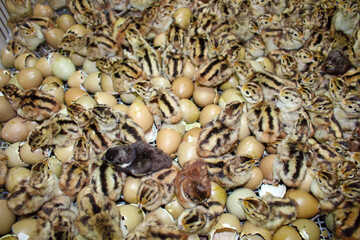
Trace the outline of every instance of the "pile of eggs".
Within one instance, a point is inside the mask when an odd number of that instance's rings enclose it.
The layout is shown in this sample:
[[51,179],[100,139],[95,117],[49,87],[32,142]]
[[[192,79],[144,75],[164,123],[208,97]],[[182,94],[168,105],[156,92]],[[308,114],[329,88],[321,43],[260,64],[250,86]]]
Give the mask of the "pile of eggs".
[[[74,102],[79,103],[88,109],[98,104],[107,104],[117,111],[124,111],[137,123],[142,127],[147,134],[149,140],[155,143],[157,147],[175,158],[181,167],[188,161],[198,158],[196,151],[196,146],[201,127],[218,115],[224,106],[234,100],[244,101],[240,92],[230,80],[218,88],[199,86],[195,87],[192,81],[197,69],[189,62],[185,65],[183,76],[176,79],[171,83],[161,76],[151,80],[156,84],[170,88],[181,99],[180,103],[184,121],[176,125],[163,125],[160,130],[154,130],[154,119],[141,98],[132,93],[117,94],[113,88],[110,76],[97,70],[95,62],[72,52],[68,57],[56,52],[41,57],[29,52],[21,54],[15,58],[14,53],[8,52],[3,48],[1,55],[1,62],[5,69],[0,70],[0,88],[9,82],[25,90],[33,88],[39,88],[53,95],[66,106]],[[272,235],[267,229],[252,224],[246,221],[245,213],[238,199],[257,195],[260,188],[264,187],[264,180],[272,181],[272,164],[276,154],[266,154],[264,145],[255,139],[251,134],[247,126],[246,118],[242,118],[236,155],[248,154],[261,160],[259,166],[252,168],[252,178],[243,187],[220,195],[227,209],[209,234],[209,239],[224,239],[227,232],[235,232],[237,236],[247,236],[243,239],[261,239],[258,234],[264,239],[320,239],[320,230],[318,225],[310,219],[318,214],[318,200],[310,194],[310,186],[313,179],[310,173],[298,189],[287,190],[285,196],[295,199],[298,207],[298,219],[289,226],[283,226]],[[38,123],[19,118],[4,96],[0,94],[0,120],[1,140],[10,143],[3,154],[7,156],[7,165],[9,169],[4,187],[9,193],[20,182],[30,174],[29,168],[34,164],[47,158],[55,174],[60,175],[62,162],[66,162],[71,157],[72,149],[55,147],[53,155],[49,158],[40,150],[31,151],[29,145],[25,142],[28,134]],[[129,176],[126,180],[123,190],[123,198],[125,202],[119,205],[119,210],[130,232],[144,219],[145,213],[136,207],[136,196],[139,180]],[[0,199],[0,235],[7,234],[11,231],[19,237],[24,234],[37,239],[34,235],[36,224],[36,218],[16,219],[15,215],[7,208],[6,199]],[[56,27],[48,30],[45,35],[46,42],[52,49],[58,49],[58,41],[67,30],[78,31],[85,31],[84,26],[76,23],[73,17],[68,14],[62,14],[56,20]],[[176,201],[172,201],[158,211],[172,221],[179,215],[181,208]],[[37,4],[33,9],[33,16],[54,17],[54,10],[46,4]],[[175,14],[175,21],[182,22],[190,17],[184,18],[184,13],[189,10],[179,9]],[[85,188],[77,195],[77,199],[89,189]],[[309,236],[304,238],[300,236]]]

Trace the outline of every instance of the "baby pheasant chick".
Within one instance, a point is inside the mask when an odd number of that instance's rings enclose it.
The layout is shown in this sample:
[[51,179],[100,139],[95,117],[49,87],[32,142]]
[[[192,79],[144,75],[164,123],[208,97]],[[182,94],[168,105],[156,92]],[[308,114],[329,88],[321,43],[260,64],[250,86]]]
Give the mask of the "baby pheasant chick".
[[78,229],[81,234],[88,239],[94,240],[99,239],[109,240],[114,239],[123,239],[123,235],[120,228],[121,220],[120,212],[118,210],[114,202],[110,201],[107,197],[92,192],[83,196],[81,200],[78,202],[78,206],[79,214],[75,221],[75,225]]
[[140,184],[137,195],[137,200],[139,204],[139,207],[142,207],[149,211],[154,210],[158,208],[162,205],[166,204],[172,200],[175,194],[175,187],[174,180],[179,170],[174,164],[172,167],[163,169],[159,171],[148,176],[143,177],[140,182]]
[[198,155],[202,157],[219,156],[229,151],[234,148],[238,138],[238,131],[240,118],[243,111],[244,104],[239,101],[233,101],[226,106],[217,117],[210,122],[206,124],[200,134],[198,143],[197,147],[197,151]]
[[265,226],[269,231],[274,232],[280,227],[284,225],[288,224],[296,219],[296,207],[295,203],[292,199],[288,198],[282,198],[274,197],[270,195],[265,195],[262,199],[258,197],[248,197],[241,200],[244,208],[247,220],[256,225],[261,226]]
[[59,182],[56,176],[51,169],[47,161],[46,160],[36,164],[32,166],[30,178],[24,180],[12,191],[10,193],[8,197],[8,206],[11,211],[17,215],[24,215],[32,213],[40,209],[44,203],[51,199],[51,197],[59,191]]
[[210,196],[211,190],[211,185],[208,174],[207,166],[206,162],[199,159],[194,162],[189,162],[185,164],[183,168],[177,175],[175,179],[175,186],[176,192],[175,192],[177,199],[182,206],[186,208],[194,207],[199,204],[204,204]]

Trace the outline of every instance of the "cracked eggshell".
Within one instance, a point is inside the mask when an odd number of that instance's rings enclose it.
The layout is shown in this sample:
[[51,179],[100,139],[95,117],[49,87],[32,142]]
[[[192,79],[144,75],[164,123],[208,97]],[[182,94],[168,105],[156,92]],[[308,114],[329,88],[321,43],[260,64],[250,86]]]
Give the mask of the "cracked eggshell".
[[52,76],[51,68],[48,59],[45,57],[40,57],[36,62],[34,66],[36,68],[41,72],[44,78],[51,76]]
[[140,210],[136,204],[125,204],[123,205],[119,205],[118,208],[119,211],[121,216],[122,222],[124,228],[122,228],[124,233],[126,233],[123,235],[126,235],[137,227],[143,220],[145,216],[145,214],[141,208]]
[[319,240],[320,238],[320,231],[319,227],[314,221],[307,219],[296,219],[295,221],[290,224],[297,229],[303,240]]
[[137,194],[140,184],[140,178],[136,178],[129,176],[127,176],[127,177],[124,184],[123,191],[123,198],[126,203],[137,203]]
[[[230,213],[223,213],[220,217],[216,225],[210,230],[209,234],[213,237],[216,230],[223,229],[225,232],[227,228],[229,232],[230,228],[231,229],[230,233],[231,232],[241,233],[242,227],[240,221],[236,216]],[[213,239],[221,239],[221,238],[210,238]],[[225,237],[222,238],[223,239],[225,239]]]
[[242,239],[255,240],[259,240],[262,238],[257,238],[255,237],[259,235],[265,240],[272,240],[272,235],[269,230],[253,224],[246,220],[242,226],[241,240]]
[[51,157],[47,159],[49,166],[53,173],[59,178],[62,170],[62,162],[58,159],[55,157]]
[[15,142],[5,149],[4,154],[8,157],[7,161],[7,165],[9,168],[16,167],[25,167],[29,166],[29,165],[23,162],[20,157],[19,151],[20,147],[24,142]]
[[175,196],[170,202],[165,205],[165,209],[169,212],[174,219],[177,219],[179,216],[185,209],[179,202]]
[[87,91],[91,93],[94,93],[102,91],[100,84],[100,79],[101,73],[102,72],[98,71],[90,74],[84,79],[83,86],[86,90]]
[[81,88],[84,81],[88,75],[82,70],[77,70],[70,76],[68,80],[68,84],[69,88]]
[[94,94],[94,98],[98,105],[99,104],[106,104],[110,106],[111,107],[117,104],[118,104],[116,97],[111,94],[107,92],[103,92],[99,91]]
[[213,119],[219,115],[222,109],[218,105],[214,104],[207,104],[202,110],[199,117],[199,121],[202,127],[203,126],[204,126]]
[[185,133],[183,137],[183,141],[189,142],[193,142],[197,143],[199,138],[200,132],[201,134],[202,129],[198,127],[193,127],[195,128],[192,128],[186,132]]
[[8,83],[13,76],[11,72],[9,70],[5,69],[0,69],[0,88],[4,86],[4,85]]
[[12,231],[20,238],[18,239],[37,239],[37,229],[38,223],[37,219],[33,218],[23,218],[12,225]]
[[288,226],[282,226],[276,231],[272,237],[272,240],[302,240],[302,239],[298,232],[294,227]]
[[272,181],[273,179],[273,163],[275,159],[276,155],[277,154],[269,154],[265,156],[260,160],[259,167],[261,170],[265,179]]
[[143,128],[144,132],[146,132],[151,129],[151,128],[153,124],[154,120],[152,115],[144,103],[140,102],[133,102],[128,109],[128,114],[135,123],[136,123]]
[[257,140],[254,136],[248,136],[246,137],[240,141],[236,150],[236,156],[247,154],[254,157],[255,158],[259,159],[263,156],[265,148],[263,144]]
[[79,88],[69,88],[65,93],[65,102],[68,107],[71,103],[77,101],[80,97],[85,96],[90,94],[86,92],[86,91]]
[[60,147],[56,146],[54,149],[54,154],[58,160],[59,159],[62,163],[70,163],[72,159],[73,155],[73,151],[74,147],[75,146],[71,145],[67,147]]
[[197,154],[196,149],[197,144],[196,142],[192,142],[182,141],[179,146],[177,152],[177,160],[180,166],[183,167],[186,162],[196,159],[200,158],[199,157]]
[[8,121],[16,116],[17,114],[13,109],[8,101],[5,96],[1,95],[0,96],[0,111],[1,113],[0,118],[0,122],[3,123]]
[[20,157],[21,159],[24,163],[32,165],[37,163],[45,159],[48,156],[45,156],[42,150],[43,149],[36,149],[33,151],[31,151],[31,148],[27,142],[25,142],[20,148],[20,153],[19,151]]

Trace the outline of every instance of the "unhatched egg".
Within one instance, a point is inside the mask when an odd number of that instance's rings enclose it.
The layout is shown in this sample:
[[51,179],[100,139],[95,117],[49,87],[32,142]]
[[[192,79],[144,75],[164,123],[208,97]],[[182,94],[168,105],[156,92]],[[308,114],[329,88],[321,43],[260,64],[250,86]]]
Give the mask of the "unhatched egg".
[[175,23],[179,25],[181,27],[185,29],[187,28],[190,22],[190,21],[192,14],[190,9],[185,7],[181,8],[178,8],[173,15],[174,20],[175,18]]
[[37,233],[36,234],[38,223],[37,219],[33,218],[23,218],[12,225],[12,229],[14,233],[21,236],[22,235],[24,239],[36,239]]
[[157,147],[163,151],[168,154],[172,154],[176,152],[181,142],[181,138],[182,138],[180,133],[173,129],[162,128],[158,133],[157,137],[156,142]]
[[34,67],[28,67],[19,71],[19,72],[17,75],[17,79],[19,83],[22,87],[25,90],[33,88],[38,88],[43,80],[43,76],[41,72],[41,71]]
[[272,238],[272,240],[302,240],[302,239],[297,230],[294,228],[290,226],[282,226],[275,232]]
[[94,94],[94,98],[98,104],[106,104],[112,107],[118,103],[116,97],[113,95],[107,92],[103,92],[99,91],[101,92],[97,92]]
[[261,170],[265,179],[272,181],[273,179],[273,163],[275,159],[276,155],[277,154],[269,154],[265,156],[260,160],[259,167]]
[[65,32],[72,26],[76,24],[75,20],[73,16],[69,14],[62,14],[56,19],[56,23],[61,30]]
[[52,61],[51,62],[51,70],[54,76],[55,76],[64,81],[67,81],[70,76],[76,71],[76,68],[69,58],[60,55],[56,55]]
[[220,114],[221,110],[221,109],[218,105],[214,104],[210,104],[206,106],[202,109],[202,110],[200,114],[199,121],[199,123],[202,125],[200,126],[204,126],[213,119]]
[[46,17],[50,19],[53,17],[54,11],[49,5],[37,3],[34,7],[33,10],[33,16],[36,17]]
[[177,95],[180,99],[187,99],[191,97],[193,93],[194,87],[194,86],[192,82],[189,78],[185,77],[178,77],[180,78],[175,79],[172,84],[172,90],[176,96]]
[[193,99],[197,106],[200,107],[204,107],[210,104],[215,104],[218,102],[219,96],[219,95],[216,89],[214,88],[209,87],[205,87],[199,86],[200,87],[196,87],[193,93]]
[[297,218],[310,218],[315,216],[319,211],[318,212],[318,207],[319,201],[311,194],[302,190],[296,189],[291,189],[286,192],[285,197],[288,197],[294,200],[295,200],[297,208]]
[[200,112],[198,108],[194,103],[194,102],[188,99],[181,99],[180,102],[180,106],[184,121],[189,124],[192,123],[196,122],[199,118],[200,114]]
[[248,188],[254,190],[258,189],[261,185],[263,181],[263,176],[262,172],[259,167],[253,167],[251,170],[251,176],[249,180],[243,187]]
[[[250,238],[250,236],[254,236],[259,235],[265,240],[272,240],[272,234],[267,229],[256,225],[249,222],[250,221],[245,221],[242,227],[241,239],[245,239],[250,240],[250,239],[254,240],[257,238]],[[257,239],[259,239],[258,237]]]
[[199,138],[200,132],[201,134],[202,129],[198,127],[193,127],[195,128],[192,128],[185,133],[183,137],[183,141],[192,142],[197,142]]
[[6,122],[11,119],[15,117],[17,114],[13,109],[8,101],[5,96],[0,96],[0,111],[2,114],[0,116],[0,122],[2,123]]
[[183,76],[188,78],[192,80],[193,79],[195,75],[197,70],[196,69],[194,65],[189,61],[188,60],[185,64],[185,66],[183,70]]
[[258,141],[254,136],[248,136],[241,140],[236,150],[236,154],[237,156],[241,155],[246,154],[253,156],[255,158],[259,159],[263,156],[264,152],[265,149],[263,144]]
[[45,39],[48,45],[55,49],[58,49],[59,47],[59,42],[62,37],[63,36],[65,32],[62,29],[58,28],[53,28],[46,31],[45,35]]
[[24,141],[26,140],[29,133],[33,128],[36,124],[36,122],[31,122],[27,120],[20,117],[14,117],[6,122],[2,129],[1,134],[1,138],[5,141],[12,143],[14,143],[20,141]]
[[140,184],[140,178],[136,178],[129,176],[127,176],[127,177],[124,184],[123,191],[123,198],[125,202],[130,203],[137,203],[137,194]]
[[128,114],[132,119],[132,120],[143,128],[144,132],[146,132],[150,129],[153,124],[153,122],[154,120],[152,115],[144,103],[139,102],[135,102],[131,104],[128,110]]
[[15,221],[16,219],[16,217],[7,206],[7,200],[5,199],[0,199],[0,217],[1,215],[0,224],[0,235],[3,235],[10,232],[11,231],[11,227]]
[[193,160],[199,158],[196,151],[196,146],[197,146],[196,142],[192,142],[182,141],[179,146],[177,152],[177,160],[179,164],[181,167],[184,166],[185,163],[191,160]]

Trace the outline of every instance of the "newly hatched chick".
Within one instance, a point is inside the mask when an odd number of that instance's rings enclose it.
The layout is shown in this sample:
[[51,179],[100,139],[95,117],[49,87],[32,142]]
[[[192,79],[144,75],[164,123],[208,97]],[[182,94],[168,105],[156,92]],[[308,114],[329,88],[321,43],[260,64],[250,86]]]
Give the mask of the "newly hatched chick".
[[102,158],[104,161],[108,162],[122,171],[133,176],[138,177],[144,176],[158,171],[162,169],[171,167],[172,163],[172,158],[167,154],[158,148],[150,145],[143,141],[139,141],[132,144],[126,145],[117,145],[109,148],[105,153]]
[[255,225],[264,227],[268,229],[269,231],[274,232],[279,228],[284,225],[286,225],[295,220],[297,215],[295,202],[289,198],[281,198],[275,197],[271,195],[266,195],[262,198],[256,197],[248,197],[244,199],[239,199],[242,203],[246,215],[246,219]]
[[351,179],[352,178],[350,178],[346,180],[340,185],[339,190],[339,191],[343,193],[347,199],[350,199],[358,202],[360,199],[360,179],[359,177]]
[[333,110],[333,106],[332,102],[329,97],[325,96],[326,95],[322,95],[315,98],[306,108],[309,114],[315,130],[314,138],[320,141],[325,141],[334,139],[338,138],[342,138],[342,131],[338,122],[334,116]]
[[358,201],[349,200],[345,200],[333,211],[334,217],[334,234],[336,238],[346,240],[360,240],[360,229],[359,225],[360,211],[360,206]]
[[53,96],[39,89],[31,89],[24,91],[20,89],[16,86],[12,84],[7,84],[0,89],[11,105],[13,109],[17,111],[18,115],[26,119],[34,121],[42,121],[51,117],[55,113],[59,111],[61,107],[61,102]]
[[243,103],[239,101],[233,101],[225,106],[218,116],[204,126],[200,134],[198,143],[197,148],[197,154],[202,157],[219,156],[229,151],[234,148],[238,138],[238,131],[240,118],[243,111]]
[[7,198],[8,202],[8,207],[14,214],[19,215],[24,215],[32,213],[40,209],[44,203],[51,199],[53,195],[59,192],[59,182],[57,176],[53,172],[50,167],[47,160],[34,164],[31,169],[31,174],[29,178],[24,179],[20,184],[16,186],[14,190],[10,192]]
[[79,214],[75,221],[75,225],[78,229],[81,235],[82,235],[88,239],[94,240],[101,239],[107,240],[116,239],[123,239],[123,235],[120,228],[121,220],[120,213],[114,202],[110,200],[107,197],[91,192],[84,195],[77,203]]
[[34,50],[41,44],[45,41],[45,37],[40,26],[35,23],[31,21],[24,21],[18,23],[11,29],[12,31],[13,38],[27,48],[32,51]]
[[76,235],[77,231],[75,227],[74,222],[78,214],[77,208],[73,204],[68,196],[60,192],[60,193],[53,196],[51,200],[45,203],[39,211],[38,214],[39,218],[37,220],[37,236],[40,239],[61,239],[65,240],[68,239],[72,239]]
[[211,189],[211,185],[210,181],[206,162],[200,159],[193,162],[187,162],[182,169],[176,176],[174,183],[175,183],[175,192],[177,199],[181,205],[185,208],[190,208],[194,207],[199,204],[206,204],[207,199],[210,197]]
[[235,156],[228,154],[226,154],[218,157],[208,158],[203,159],[206,161],[208,168],[209,176],[212,181],[227,189],[230,189],[244,185],[250,179],[251,175],[251,170],[255,165],[258,161],[258,159],[254,159],[252,156],[248,155]]
[[360,17],[358,13],[360,8],[360,6],[358,2],[353,0],[347,1],[342,0],[344,1],[339,1],[338,5],[338,10],[334,13],[332,25],[336,31],[341,31],[350,36],[353,34],[356,28],[359,24]]
[[137,202],[139,203],[139,207],[142,207],[149,211],[154,210],[158,208],[162,205],[166,204],[172,200],[175,194],[175,187],[174,180],[179,170],[177,166],[173,165],[169,168],[166,168],[158,171],[150,175],[141,178],[139,188],[137,194]]

